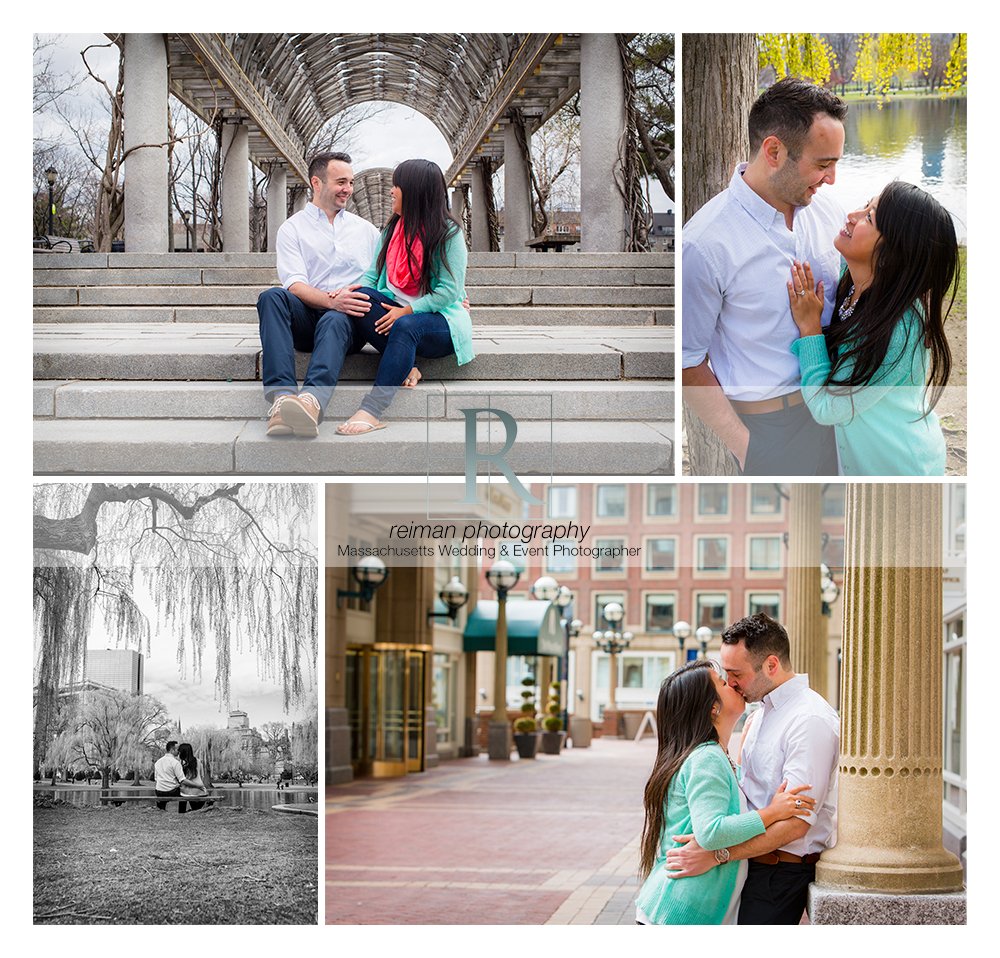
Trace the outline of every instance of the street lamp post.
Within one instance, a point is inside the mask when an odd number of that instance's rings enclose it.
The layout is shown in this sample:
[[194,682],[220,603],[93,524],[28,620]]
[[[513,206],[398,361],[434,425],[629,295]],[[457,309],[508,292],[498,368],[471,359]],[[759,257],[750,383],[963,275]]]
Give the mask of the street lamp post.
[[511,746],[511,727],[506,715],[506,687],[507,641],[506,604],[508,593],[520,579],[520,573],[507,559],[498,559],[486,573],[487,581],[497,594],[498,606],[495,639],[494,714],[489,728],[488,753],[491,760],[509,761]]
[[561,716],[563,729],[568,731],[569,726],[568,705],[568,662],[571,640],[580,634],[583,623],[578,619],[573,617],[575,595],[572,590],[565,586],[561,586],[558,595],[555,600],[557,605],[560,609],[565,633],[564,655],[561,657],[559,675],[560,686],[563,691],[562,696],[563,707]]
[[685,659],[685,642],[691,633],[691,628],[690,624],[682,620],[675,623],[672,630],[675,637],[678,640],[680,656],[678,667],[684,665]]
[[427,620],[430,625],[435,618],[447,617],[454,624],[457,618],[459,610],[467,603],[469,596],[468,591],[461,579],[456,575],[444,586],[438,594],[438,598],[447,606],[447,612],[437,612],[432,609],[427,611]]
[[[629,631],[622,632],[615,629],[604,631],[596,631],[593,635],[593,640],[599,649],[609,655],[609,670],[610,674],[608,711],[614,711],[616,707],[617,673],[617,656],[628,648],[634,636]],[[615,627],[622,622],[624,615],[624,610],[621,604],[613,602],[607,604],[603,610],[603,616],[608,623]]]
[[54,167],[50,167],[45,171],[49,189],[48,214],[48,233],[50,236],[54,234],[54,215],[55,211],[54,200],[54,187],[57,177],[57,171]]
[[707,652],[708,644],[712,637],[713,633],[712,628],[705,626],[701,626],[696,631],[695,635],[700,644],[701,659],[707,659]]
[[191,239],[190,220],[192,215],[190,211],[182,211],[181,214],[185,227],[186,235],[186,252],[191,252]]
[[372,599],[376,591],[387,579],[389,571],[384,562],[376,556],[366,556],[358,561],[357,565],[351,570],[354,578],[359,586],[358,590],[337,589],[337,607],[341,608],[343,599],[352,598],[357,598],[367,605]]

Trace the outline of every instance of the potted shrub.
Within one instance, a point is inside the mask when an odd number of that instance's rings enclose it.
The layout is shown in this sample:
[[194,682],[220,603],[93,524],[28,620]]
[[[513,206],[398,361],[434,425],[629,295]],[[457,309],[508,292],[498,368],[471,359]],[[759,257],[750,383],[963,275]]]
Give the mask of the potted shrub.
[[529,676],[522,680],[523,690],[521,694],[522,700],[521,711],[522,715],[514,723],[514,740],[520,759],[534,758],[537,752],[539,738],[535,716],[534,685],[534,678]]
[[560,714],[561,712],[560,687],[559,682],[553,682],[550,687],[548,704],[546,710],[547,714],[542,723],[544,730],[541,736],[542,750],[544,754],[558,755],[563,748],[566,736]]

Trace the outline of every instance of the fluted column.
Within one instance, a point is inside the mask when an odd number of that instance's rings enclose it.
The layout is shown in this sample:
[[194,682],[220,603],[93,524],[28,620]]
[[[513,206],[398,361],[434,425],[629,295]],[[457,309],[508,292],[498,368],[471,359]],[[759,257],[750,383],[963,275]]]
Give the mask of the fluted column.
[[296,213],[304,209],[310,200],[309,190],[306,188],[300,188],[295,191],[292,202],[292,212]]
[[248,133],[247,126],[237,122],[226,122],[222,130],[222,167],[221,206],[223,245],[224,252],[250,252],[249,216]]
[[127,156],[125,167],[124,224],[126,251],[166,253],[170,247],[168,188],[167,113],[168,68],[164,34],[145,34],[125,33],[124,38],[124,146]]
[[822,614],[821,583],[821,486],[816,483],[796,483],[791,486],[789,504],[789,528],[787,581],[788,601],[785,625],[790,637],[792,667],[795,672],[808,674],[811,687],[822,695],[826,694],[827,655],[826,624]]
[[[962,865],[942,844],[942,489],[938,484],[852,484],[848,486],[846,515],[843,678],[837,845],[818,862],[815,892],[833,889],[894,895],[895,908],[920,907],[919,897],[907,904],[906,896],[962,890]],[[964,918],[963,896],[937,896],[952,908],[958,900]],[[935,923],[955,920],[953,913],[933,919]],[[834,921],[849,921],[839,911]]]
[[275,167],[271,172],[267,189],[267,250],[273,253],[276,249],[277,232],[287,216],[287,173],[283,167]]

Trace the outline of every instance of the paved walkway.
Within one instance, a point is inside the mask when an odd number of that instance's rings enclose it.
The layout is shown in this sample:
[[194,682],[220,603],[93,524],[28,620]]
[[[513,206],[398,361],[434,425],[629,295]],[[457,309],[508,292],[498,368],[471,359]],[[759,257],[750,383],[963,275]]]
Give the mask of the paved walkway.
[[423,774],[392,780],[365,780],[327,789],[326,922],[345,924],[633,924],[639,837],[643,821],[641,795],[654,755],[654,743],[597,738],[590,749],[564,750],[560,756],[540,756],[532,761],[491,762],[484,757],[447,762]]

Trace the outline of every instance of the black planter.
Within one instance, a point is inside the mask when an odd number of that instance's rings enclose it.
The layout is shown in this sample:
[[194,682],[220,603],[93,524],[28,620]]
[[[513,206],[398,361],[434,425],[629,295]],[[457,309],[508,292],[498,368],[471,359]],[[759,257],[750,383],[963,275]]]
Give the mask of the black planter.
[[528,733],[514,733],[514,739],[518,754],[521,759],[534,759],[537,753],[540,735],[536,732]]
[[564,746],[566,737],[566,731],[544,731],[541,735],[541,744],[543,754],[554,755],[558,755]]

